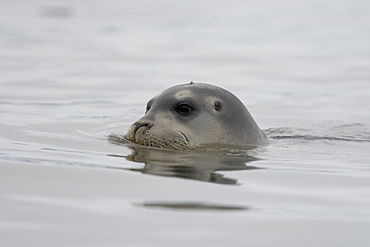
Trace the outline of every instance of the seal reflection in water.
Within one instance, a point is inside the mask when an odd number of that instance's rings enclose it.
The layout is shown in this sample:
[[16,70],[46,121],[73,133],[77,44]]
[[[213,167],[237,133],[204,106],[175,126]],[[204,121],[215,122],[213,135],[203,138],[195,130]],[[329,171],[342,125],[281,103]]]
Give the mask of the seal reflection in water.
[[243,103],[233,94],[217,86],[201,83],[192,83],[175,86],[167,89],[150,100],[147,104],[145,115],[131,126],[125,137],[127,140],[141,145],[161,148],[176,149],[182,150],[187,149],[197,148],[201,146],[223,145],[228,146],[244,146],[246,145],[255,146],[267,144],[268,140],[266,136],[256,123]]
[[214,148],[213,149],[207,148],[188,151],[154,148],[133,144],[127,141],[118,135],[110,135],[109,140],[114,144],[123,145],[131,149],[132,153],[124,156],[112,154],[108,155],[113,157],[124,158],[129,161],[144,164],[144,166],[139,168],[114,168],[119,169],[128,170],[145,174],[160,176],[181,178],[213,183],[234,185],[239,184],[238,179],[224,176],[223,171],[250,170],[262,169],[246,164],[259,159],[250,154],[250,149],[246,150]]

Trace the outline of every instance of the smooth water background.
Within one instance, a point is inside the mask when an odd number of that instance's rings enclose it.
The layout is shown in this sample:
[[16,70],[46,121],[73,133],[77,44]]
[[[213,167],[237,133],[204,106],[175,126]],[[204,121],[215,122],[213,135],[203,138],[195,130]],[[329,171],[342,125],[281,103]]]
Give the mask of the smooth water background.
[[[370,246],[370,2],[365,0],[241,1],[121,1],[117,0],[97,1],[1,0],[0,8],[0,246],[307,246]],[[238,181],[236,186],[168,176],[158,176],[139,172],[145,164],[127,159],[133,152],[129,147],[109,141],[107,136],[124,134],[130,125],[143,114],[147,100],[167,87],[192,80],[216,84],[236,94],[246,105],[258,123],[272,139],[268,146],[251,150],[246,154],[256,160],[247,164],[259,169],[224,171],[216,173]],[[181,162],[182,156],[162,156],[168,162]],[[234,158],[241,154],[228,154]]]

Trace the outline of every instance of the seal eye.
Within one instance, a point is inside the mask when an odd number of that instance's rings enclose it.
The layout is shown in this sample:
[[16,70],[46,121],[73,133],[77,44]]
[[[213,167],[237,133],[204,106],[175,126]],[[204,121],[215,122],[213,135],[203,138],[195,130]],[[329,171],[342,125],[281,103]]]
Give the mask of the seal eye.
[[194,107],[189,103],[185,102],[183,103],[179,103],[176,107],[175,109],[178,114],[179,112],[179,114],[184,116],[190,114],[194,109]]
[[145,115],[150,109],[150,106],[148,104],[145,111]]

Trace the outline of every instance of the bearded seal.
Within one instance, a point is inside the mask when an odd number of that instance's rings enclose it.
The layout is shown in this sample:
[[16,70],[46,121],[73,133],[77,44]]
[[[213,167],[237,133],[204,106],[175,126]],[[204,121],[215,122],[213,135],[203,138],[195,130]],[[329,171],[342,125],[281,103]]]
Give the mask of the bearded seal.
[[127,140],[141,145],[161,148],[176,149],[188,149],[214,145],[221,146],[254,146],[263,145],[268,143],[268,139],[264,133],[258,126],[245,106],[237,97],[228,91],[219,87],[210,84],[189,82],[191,83],[174,86],[167,89],[148,101],[145,114],[141,119],[131,125],[125,137]]

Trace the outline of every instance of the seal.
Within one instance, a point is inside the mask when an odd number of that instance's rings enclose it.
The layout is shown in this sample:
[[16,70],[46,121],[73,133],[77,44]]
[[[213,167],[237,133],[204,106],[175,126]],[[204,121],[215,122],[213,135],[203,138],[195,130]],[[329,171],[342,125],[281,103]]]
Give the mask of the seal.
[[141,119],[131,125],[125,137],[129,141],[142,145],[161,148],[178,149],[182,150],[196,148],[203,146],[254,146],[263,145],[268,143],[268,139],[264,133],[258,126],[245,106],[237,97],[228,91],[219,87],[210,84],[189,82],[191,83],[174,86],[167,89],[148,101],[145,114]]

